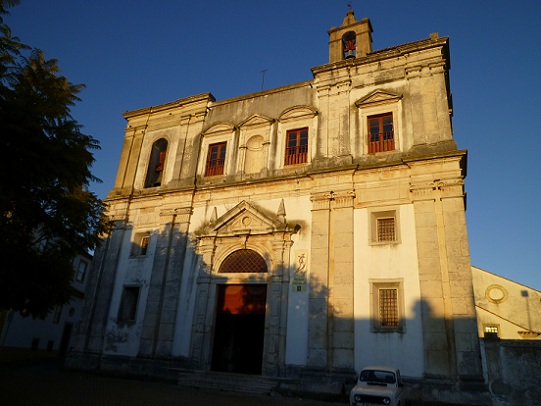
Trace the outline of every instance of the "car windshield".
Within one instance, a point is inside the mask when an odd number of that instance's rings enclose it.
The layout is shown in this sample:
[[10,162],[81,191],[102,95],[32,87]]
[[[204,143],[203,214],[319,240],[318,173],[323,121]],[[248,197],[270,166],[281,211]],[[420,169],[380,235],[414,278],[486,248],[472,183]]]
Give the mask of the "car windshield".
[[393,384],[397,381],[394,373],[389,371],[369,370],[363,370],[360,375],[359,379],[361,382],[365,382],[383,384]]

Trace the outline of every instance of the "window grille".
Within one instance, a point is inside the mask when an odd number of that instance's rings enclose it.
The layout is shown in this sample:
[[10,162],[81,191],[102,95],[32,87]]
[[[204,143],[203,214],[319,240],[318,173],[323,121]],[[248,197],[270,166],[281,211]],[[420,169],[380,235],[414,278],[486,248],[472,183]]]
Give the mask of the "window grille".
[[485,337],[494,337],[494,336],[498,337],[499,335],[499,326],[497,325],[485,325],[484,328]]
[[395,241],[396,237],[395,236],[395,218],[377,218],[377,242],[390,241]]
[[399,327],[398,295],[398,290],[392,288],[390,289],[379,289],[379,319],[381,327]]
[[255,251],[248,249],[241,249],[230,254],[224,261],[219,269],[219,273],[267,273],[267,266],[265,260]]

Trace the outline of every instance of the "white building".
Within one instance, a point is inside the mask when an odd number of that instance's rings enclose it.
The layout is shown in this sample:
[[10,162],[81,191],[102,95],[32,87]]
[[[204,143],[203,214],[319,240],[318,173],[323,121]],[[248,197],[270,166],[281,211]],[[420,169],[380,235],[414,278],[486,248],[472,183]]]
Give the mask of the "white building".
[[329,63],[312,68],[313,80],[220,101],[207,93],[126,113],[127,126],[115,185],[107,199],[109,214],[117,225],[95,256],[96,265],[76,353],[68,360],[71,367],[157,375],[170,375],[172,366],[193,371],[251,374],[270,379],[288,378],[300,390],[339,391],[349,384],[356,371],[369,364],[388,364],[401,368],[403,376],[431,393],[453,391],[459,402],[467,402],[472,386],[484,391],[464,205],[466,151],[458,149],[452,136],[448,38],[432,34],[426,39],[373,52],[370,20],[357,21],[350,10],[340,27],[329,30]]
[[82,317],[84,292],[86,285],[88,273],[92,259],[92,255],[86,254],[77,256],[73,261],[74,277],[72,285],[74,295],[68,304],[58,307],[44,319],[34,319],[30,317],[23,317],[18,311],[6,311],[2,316],[3,322],[0,322],[0,345],[3,349],[18,352],[24,352],[27,356],[30,349],[37,356],[49,353],[53,356],[66,354],[73,345],[72,334]]

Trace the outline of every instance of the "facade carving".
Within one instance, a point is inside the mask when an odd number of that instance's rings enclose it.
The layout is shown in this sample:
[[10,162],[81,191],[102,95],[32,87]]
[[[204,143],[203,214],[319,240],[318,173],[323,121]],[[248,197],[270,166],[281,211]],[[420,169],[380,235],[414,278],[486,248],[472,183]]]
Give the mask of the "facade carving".
[[115,229],[95,257],[101,267],[92,287],[97,290],[80,330],[81,341],[67,363],[73,367],[93,365],[115,370],[129,359],[132,365],[151,365],[157,376],[171,365],[193,371],[255,374],[269,378],[288,378],[297,390],[336,392],[348,387],[357,370],[369,364],[392,364],[420,388],[418,393],[444,394],[466,380],[484,388],[465,221],[464,188],[466,151],[458,150],[452,136],[448,38],[432,34],[430,38],[382,50],[372,50],[372,26],[368,19],[357,20],[350,10],[340,27],[329,30],[329,63],[312,68],[313,80],[220,101],[206,93],[123,114],[128,123],[115,186],[107,198],[110,216],[126,225]]

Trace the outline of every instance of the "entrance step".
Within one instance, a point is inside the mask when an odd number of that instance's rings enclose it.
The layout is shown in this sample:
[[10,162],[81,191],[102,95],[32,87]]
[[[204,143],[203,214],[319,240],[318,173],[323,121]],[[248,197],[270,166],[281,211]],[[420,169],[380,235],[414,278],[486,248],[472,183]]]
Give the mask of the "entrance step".
[[267,395],[274,394],[279,382],[275,379],[254,375],[236,374],[207,371],[179,370],[177,383],[181,386],[203,389],[241,393]]

